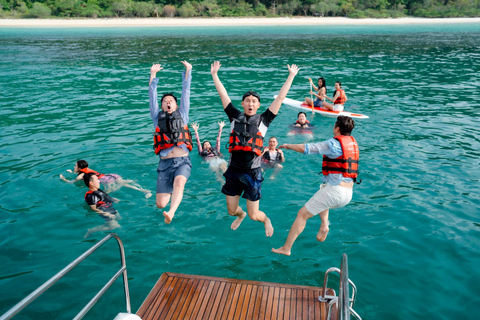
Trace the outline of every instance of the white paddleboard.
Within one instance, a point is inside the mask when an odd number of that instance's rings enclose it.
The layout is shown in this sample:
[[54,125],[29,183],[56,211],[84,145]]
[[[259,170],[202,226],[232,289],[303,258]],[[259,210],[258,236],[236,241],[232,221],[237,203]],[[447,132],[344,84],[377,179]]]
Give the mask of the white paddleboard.
[[[331,117],[335,118],[341,115],[359,119],[368,119],[369,117],[365,115],[361,114],[353,113],[345,111],[334,111],[326,110],[322,108],[318,107],[314,107],[314,112],[322,115],[327,117]],[[285,98],[283,102],[285,105],[305,111],[305,112],[312,111],[312,107],[303,101],[293,100],[294,99]],[[275,98],[278,96],[276,95],[273,97]]]

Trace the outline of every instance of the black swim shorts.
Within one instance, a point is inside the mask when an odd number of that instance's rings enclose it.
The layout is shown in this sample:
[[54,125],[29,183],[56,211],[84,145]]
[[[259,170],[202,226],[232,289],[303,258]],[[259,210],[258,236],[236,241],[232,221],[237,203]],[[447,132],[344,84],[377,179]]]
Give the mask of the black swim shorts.
[[233,196],[244,195],[241,197],[248,200],[255,201],[260,200],[261,196],[261,184],[263,180],[262,174],[260,168],[245,170],[234,168],[230,166],[224,174],[226,182],[222,188],[222,192],[226,195]]

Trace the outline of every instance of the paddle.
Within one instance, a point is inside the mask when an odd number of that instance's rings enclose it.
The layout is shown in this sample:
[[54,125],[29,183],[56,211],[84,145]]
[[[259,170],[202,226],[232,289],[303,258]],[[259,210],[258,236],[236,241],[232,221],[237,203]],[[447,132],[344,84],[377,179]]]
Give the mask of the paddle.
[[[312,93],[310,94],[312,103],[311,105],[312,107],[312,112],[313,116],[315,114],[314,109],[314,104],[313,95]],[[310,92],[313,92],[313,84],[311,78],[309,78],[310,84]]]

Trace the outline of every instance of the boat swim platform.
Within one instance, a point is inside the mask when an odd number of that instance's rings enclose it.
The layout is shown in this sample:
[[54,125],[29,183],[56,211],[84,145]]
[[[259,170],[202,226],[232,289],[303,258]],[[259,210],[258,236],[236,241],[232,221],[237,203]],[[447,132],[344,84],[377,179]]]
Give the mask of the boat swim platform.
[[[282,319],[300,319],[304,320],[317,319],[327,319],[328,304],[317,300],[322,293],[324,288],[306,286],[222,278],[172,273],[163,273],[137,312],[138,316],[143,320],[192,319],[204,320],[225,319],[269,319],[273,320]],[[336,319],[336,305],[332,305],[331,319]],[[335,295],[335,290],[327,288],[327,295]]]

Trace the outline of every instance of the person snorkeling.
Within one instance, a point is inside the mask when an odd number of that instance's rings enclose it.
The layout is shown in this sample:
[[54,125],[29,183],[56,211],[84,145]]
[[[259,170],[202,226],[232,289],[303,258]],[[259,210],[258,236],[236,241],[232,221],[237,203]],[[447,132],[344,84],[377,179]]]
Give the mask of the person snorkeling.
[[105,220],[104,224],[88,230],[84,237],[86,238],[93,233],[100,231],[109,231],[120,227],[119,223],[116,221],[121,219],[120,215],[117,210],[113,207],[113,203],[119,202],[119,200],[108,195],[107,193],[100,189],[100,181],[96,174],[92,173],[87,173],[83,175],[83,180],[88,189],[85,195],[85,201],[93,211],[100,215]]
[[66,179],[61,173],[59,178],[68,183],[74,183],[80,180],[82,180],[85,174],[93,174],[97,176],[100,182],[105,188],[108,192],[112,192],[124,187],[130,188],[144,193],[146,198],[150,198],[152,194],[151,191],[143,188],[137,183],[132,180],[124,180],[120,175],[116,174],[103,174],[89,168],[89,163],[85,160],[78,160],[75,164],[73,171],[71,169],[67,169],[67,172],[78,174],[75,179],[71,180]]
[[218,121],[219,129],[217,136],[215,148],[214,149],[209,141],[205,141],[202,143],[200,143],[199,132],[198,134],[199,125],[196,123],[192,123],[191,127],[194,131],[197,144],[198,151],[200,155],[209,165],[211,170],[219,174],[224,173],[227,169],[228,164],[222,157],[220,150],[221,144],[221,138],[222,130],[225,125],[225,121]]

